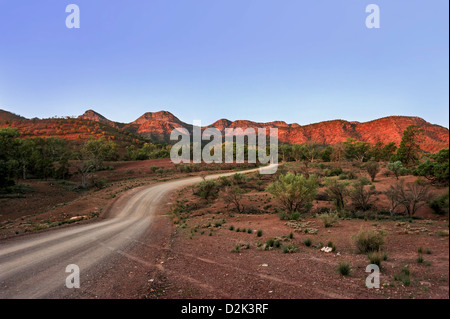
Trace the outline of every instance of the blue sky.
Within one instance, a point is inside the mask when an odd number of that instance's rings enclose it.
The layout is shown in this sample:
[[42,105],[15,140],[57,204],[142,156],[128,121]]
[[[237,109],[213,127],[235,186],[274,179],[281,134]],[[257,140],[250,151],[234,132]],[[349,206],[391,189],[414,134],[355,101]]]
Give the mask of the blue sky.
[[[307,124],[332,119],[344,119],[352,121],[366,121],[390,115],[413,115],[448,128],[449,104],[449,2],[445,0],[426,1],[422,0],[307,0],[152,0],[140,1],[68,0],[0,0],[0,108],[29,117],[42,117],[78,115],[90,107],[114,121],[131,122],[146,111],[168,110],[186,122],[200,120],[207,125],[220,118],[262,121],[282,120],[291,123]],[[71,3],[79,5],[81,13],[81,29],[67,29],[65,6]],[[365,7],[371,3],[379,5],[381,13],[381,29],[367,29]]]

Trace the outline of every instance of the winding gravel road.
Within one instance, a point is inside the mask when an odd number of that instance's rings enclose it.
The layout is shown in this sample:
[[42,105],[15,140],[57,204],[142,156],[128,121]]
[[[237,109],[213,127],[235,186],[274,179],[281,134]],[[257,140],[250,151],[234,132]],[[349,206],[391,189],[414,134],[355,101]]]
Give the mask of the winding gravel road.
[[[134,240],[138,240],[150,226],[157,210],[167,199],[169,193],[179,188],[197,183],[202,180],[199,176],[185,179],[165,182],[150,186],[141,190],[135,194],[121,207],[116,207],[119,213],[106,220],[90,224],[71,227],[43,232],[4,241],[0,241],[0,298],[71,298],[74,289],[65,288],[66,278],[71,274],[64,272],[69,264],[76,264],[80,269],[80,273],[90,273],[92,280],[102,280],[94,275],[106,270],[116,261],[112,256],[118,252],[125,252]],[[229,176],[236,172],[206,176],[206,179],[215,179],[221,176]],[[251,169],[240,173],[248,173],[259,169]]]

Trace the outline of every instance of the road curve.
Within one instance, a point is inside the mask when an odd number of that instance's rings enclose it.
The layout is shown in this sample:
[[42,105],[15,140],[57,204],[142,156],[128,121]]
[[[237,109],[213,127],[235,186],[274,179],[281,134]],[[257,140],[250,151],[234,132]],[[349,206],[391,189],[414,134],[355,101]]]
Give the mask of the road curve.
[[[169,193],[179,188],[201,182],[201,177],[192,177],[179,180],[164,182],[144,188],[131,197],[117,215],[100,222],[34,234],[11,240],[0,241],[0,298],[70,298],[73,289],[65,288],[66,278],[70,274],[65,272],[68,265],[73,264],[77,265],[82,273],[100,272],[102,268],[107,269],[114,260],[111,256],[116,251],[126,252],[132,242],[139,239],[150,226],[157,210],[165,200]],[[206,180],[234,174],[235,172],[207,176]],[[248,173],[259,169],[251,169],[240,173]]]

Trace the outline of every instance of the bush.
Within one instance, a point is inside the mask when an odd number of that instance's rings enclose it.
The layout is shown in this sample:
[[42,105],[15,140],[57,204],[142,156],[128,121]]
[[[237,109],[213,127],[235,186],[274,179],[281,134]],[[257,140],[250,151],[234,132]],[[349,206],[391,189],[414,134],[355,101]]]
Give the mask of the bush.
[[374,181],[377,174],[379,173],[380,169],[379,163],[375,161],[368,161],[364,166],[364,167],[368,173],[371,178],[372,182]]
[[316,195],[314,199],[318,201],[329,201],[330,199],[329,195],[327,194],[329,193],[324,192],[320,192],[317,194]]
[[325,228],[331,227],[336,223],[338,222],[339,218],[338,214],[336,213],[327,213],[319,215],[317,217],[322,220],[323,223]]
[[225,189],[223,196],[224,201],[228,204],[233,204],[236,209],[238,213],[242,213],[244,209],[244,207],[242,203],[243,192],[239,186],[237,185],[233,185],[231,186],[227,186]]
[[98,188],[96,189],[101,189],[105,188],[107,183],[106,182],[105,180],[101,179],[95,179],[93,182],[94,187]]
[[294,253],[298,251],[298,247],[295,245],[286,245],[284,246],[283,247],[283,253]]
[[367,253],[377,251],[379,251],[384,243],[384,233],[372,230],[366,231],[360,230],[357,234],[353,236],[353,239],[358,253]]
[[349,195],[347,187],[349,184],[349,182],[340,182],[334,179],[328,179],[325,181],[326,187],[326,192],[332,200],[335,206],[338,211],[342,211],[345,207],[345,198]]
[[280,220],[300,220],[301,218],[301,214],[297,212],[290,213],[282,212],[280,213],[278,213]]
[[367,178],[361,178],[352,185],[352,189],[350,192],[350,196],[356,209],[360,209],[366,211],[372,207],[372,201],[373,201],[372,197],[374,194],[374,186],[367,190],[365,187],[371,183]]
[[231,185],[231,181],[226,177],[224,176],[220,176],[218,180],[219,180],[219,185],[222,187],[230,186]]
[[403,165],[401,161],[395,161],[397,162],[392,162],[387,164],[387,166],[388,170],[392,171],[396,177],[397,181],[399,178],[399,176],[404,175],[407,171],[407,169],[403,167]]
[[280,201],[286,211],[293,213],[308,209],[315,197],[319,186],[317,178],[313,175],[312,175],[307,178],[303,175],[296,175],[290,172],[284,175],[280,175],[278,181],[268,186],[267,191]]
[[429,203],[429,207],[432,208],[435,213],[441,215],[448,215],[449,213],[449,192],[446,192],[448,193],[436,197]]
[[424,263],[424,259],[422,254],[419,254],[416,260],[418,262],[416,263],[422,264]]
[[381,251],[375,251],[373,252],[369,252],[367,256],[371,264],[375,264],[379,267],[381,268],[381,262],[387,260],[387,254]]
[[449,184],[449,149],[448,149],[443,149],[436,154],[431,155],[432,160],[428,160],[418,165],[418,166],[414,171],[414,175],[419,176],[423,176],[433,182]]
[[268,250],[272,248],[278,248],[282,245],[281,244],[280,240],[272,238],[269,238],[266,242],[266,250]]
[[232,177],[232,182],[235,184],[240,185],[246,182],[247,180],[247,176],[244,175],[239,173],[235,173]]
[[304,240],[303,243],[305,246],[310,247],[312,244],[312,240],[309,238],[308,238]]
[[217,194],[217,185],[216,181],[210,180],[206,180],[208,181],[203,181],[196,185],[197,190],[196,194],[202,198],[207,200],[211,197],[215,198]]
[[402,282],[404,285],[405,286],[409,286],[411,282],[410,275],[410,271],[408,266],[405,266],[400,273],[394,275],[394,280]]
[[337,269],[338,269],[339,274],[343,275],[344,276],[348,276],[350,274],[351,268],[350,264],[345,262],[340,262]]
[[257,233],[257,237],[261,237],[263,235],[263,231],[262,230],[258,230]]
[[342,174],[343,172],[342,168],[333,168],[329,173],[328,177],[329,176],[338,176]]

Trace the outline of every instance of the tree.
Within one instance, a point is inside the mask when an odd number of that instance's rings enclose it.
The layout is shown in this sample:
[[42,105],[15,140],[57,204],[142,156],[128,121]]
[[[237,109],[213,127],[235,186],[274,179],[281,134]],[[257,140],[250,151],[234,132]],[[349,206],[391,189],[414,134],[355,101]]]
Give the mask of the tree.
[[337,211],[343,211],[345,208],[345,199],[349,194],[349,192],[347,188],[350,182],[346,181],[339,181],[336,179],[327,179],[326,182],[326,187],[325,191],[330,197],[333,201]]
[[301,144],[293,144],[291,148],[291,154],[295,161],[300,161],[302,160],[303,152],[303,148]]
[[352,189],[350,192],[350,196],[356,209],[360,209],[366,211],[371,208],[372,204],[375,187],[371,186],[368,190],[365,186],[370,185],[370,182],[366,177],[361,178],[352,185]]
[[399,181],[397,181],[394,185],[390,185],[388,189],[384,191],[384,193],[390,201],[390,213],[392,217],[396,212],[397,207],[401,206],[402,204],[402,200],[403,200],[401,195],[402,193],[402,188],[404,187],[403,182],[403,180]]
[[430,156],[431,160],[428,160],[418,165],[418,166],[414,171],[414,175],[419,176],[423,176],[429,180],[434,183],[440,183],[448,185],[449,181],[449,149],[447,148],[441,150],[437,153]]
[[344,142],[346,153],[347,160],[348,159],[354,159],[358,161],[362,162],[368,157],[368,153],[370,149],[370,144],[368,143],[355,140],[355,139],[350,138],[345,142]]
[[381,152],[381,155],[380,160],[387,161],[389,161],[395,153],[397,149],[397,147],[395,143],[394,142],[390,142],[384,146]]
[[320,156],[322,160],[322,161],[326,162],[330,162],[331,161],[332,151],[333,153],[333,148],[331,146],[327,146],[321,153]]
[[312,202],[317,192],[319,186],[317,178],[313,175],[312,175],[307,178],[303,175],[297,175],[289,172],[289,173],[279,176],[278,181],[268,186],[267,191],[280,201],[284,208],[291,213],[307,209]]
[[15,174],[15,170],[18,163],[15,159],[16,154],[18,145],[18,137],[21,135],[17,129],[9,128],[4,128],[0,130],[0,188],[6,188],[15,184],[14,180]]
[[242,204],[242,196],[243,192],[241,188],[237,185],[230,185],[232,186],[227,186],[224,191],[223,199],[227,204],[231,204],[230,203],[234,205],[238,213],[242,213],[244,209],[244,207]]
[[78,162],[74,163],[78,173],[80,173],[82,178],[81,183],[82,188],[87,188],[87,180],[91,173],[95,170],[102,169],[104,160],[111,160],[117,158],[117,147],[115,143],[111,141],[106,141],[103,136],[100,139],[90,138],[83,146],[78,155]]
[[403,166],[402,162],[400,161],[395,161],[397,162],[392,162],[387,164],[387,168],[391,171],[393,172],[396,177],[397,181],[399,178],[399,176],[403,174],[406,170]]
[[376,162],[383,161],[389,161],[391,158],[395,153],[397,149],[396,143],[392,142],[391,142],[385,145],[383,142],[379,141],[368,151],[368,158],[373,158]]
[[16,157],[19,163],[22,173],[22,177],[24,180],[27,179],[27,173],[32,157],[33,151],[35,147],[35,143],[30,139],[23,139],[19,141],[19,142],[17,150],[17,155]]
[[420,146],[421,139],[420,134],[424,131],[415,125],[409,125],[403,133],[403,136],[399,147],[397,151],[396,158],[402,162],[405,166],[409,167],[415,165],[419,158]]
[[291,156],[291,151],[292,149],[290,145],[286,144],[281,144],[279,148],[279,152],[281,155],[283,163],[284,162],[290,161],[289,160]]
[[390,209],[391,215],[395,214],[395,211],[397,207],[403,206],[407,215],[411,217],[416,213],[418,209],[426,204],[430,199],[429,186],[422,181],[418,180],[414,182],[406,183],[406,185],[403,179],[391,186],[384,192],[392,204]]
[[331,155],[331,159],[332,161],[340,163],[342,160],[346,155],[346,148],[344,144],[345,143],[338,143],[333,146],[333,151]]
[[400,187],[400,193],[401,203],[404,207],[408,216],[414,216],[418,209],[426,204],[430,199],[429,186],[424,183],[423,181],[417,180],[418,181],[407,183],[405,187]]
[[376,181],[375,180],[376,175],[379,173],[380,169],[379,163],[375,161],[368,161],[364,166],[364,167],[368,173],[371,178],[372,182]]

